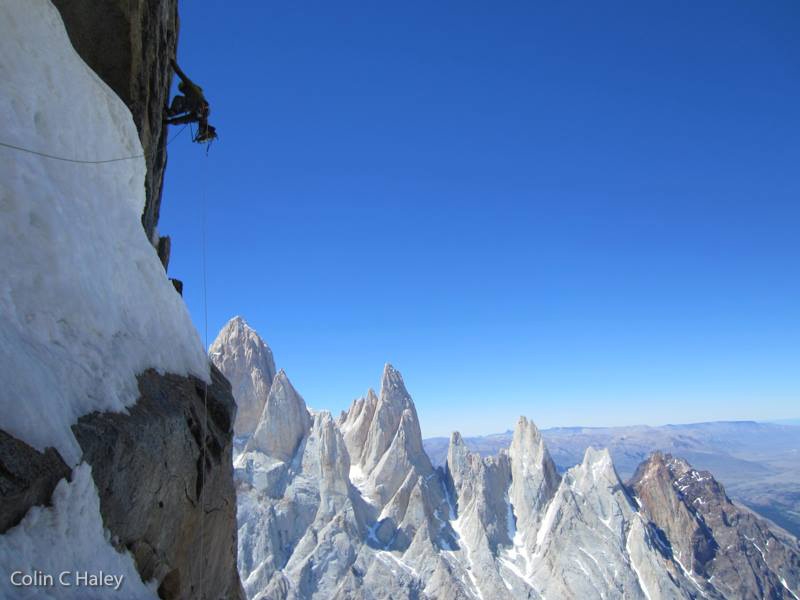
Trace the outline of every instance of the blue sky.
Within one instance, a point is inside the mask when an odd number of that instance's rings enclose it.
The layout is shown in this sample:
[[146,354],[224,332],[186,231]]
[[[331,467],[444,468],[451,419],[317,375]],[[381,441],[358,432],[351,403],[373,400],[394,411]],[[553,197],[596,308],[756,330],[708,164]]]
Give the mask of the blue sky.
[[171,145],[160,229],[174,238],[170,274],[186,281],[185,298],[202,334],[201,206],[207,202],[209,341],[229,317],[240,313],[261,333],[309,405],[339,411],[378,381],[386,360],[400,369],[417,404],[425,435],[490,433],[511,428],[520,413],[541,425],[603,425],[797,417],[800,392],[800,46],[800,4],[789,0],[769,3],[731,2],[397,2],[181,2],[180,64],[205,88],[221,138],[208,157],[184,135]]

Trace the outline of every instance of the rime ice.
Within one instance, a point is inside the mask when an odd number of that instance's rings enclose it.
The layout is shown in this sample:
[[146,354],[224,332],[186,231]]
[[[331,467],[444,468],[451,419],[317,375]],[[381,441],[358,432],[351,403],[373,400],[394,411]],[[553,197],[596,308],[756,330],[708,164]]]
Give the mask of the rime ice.
[[[141,226],[140,218],[144,202],[144,158],[94,165],[61,162],[0,147],[0,296],[0,372],[2,429],[40,450],[53,445],[70,465],[78,464],[81,452],[69,428],[81,415],[94,411],[123,411],[138,399],[136,375],[149,368],[208,379],[208,368],[202,345],[181,298],[175,292]],[[4,142],[64,157],[95,161],[143,154],[129,109],[83,62],[71,46],[59,14],[48,0],[4,0],[0,5],[0,115]]]

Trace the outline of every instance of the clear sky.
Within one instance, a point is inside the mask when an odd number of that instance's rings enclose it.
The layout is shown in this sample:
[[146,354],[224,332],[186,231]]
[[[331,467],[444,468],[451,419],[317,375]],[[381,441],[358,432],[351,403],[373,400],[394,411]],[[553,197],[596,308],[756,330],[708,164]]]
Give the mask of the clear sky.
[[259,331],[310,406],[338,411],[378,382],[385,361],[400,369],[419,409],[424,435],[491,433],[511,428],[520,413],[541,425],[604,425],[798,417],[800,402],[800,30],[800,3],[792,0],[769,2],[425,2],[181,1],[180,64],[206,91],[221,138],[207,157],[183,135],[171,145],[160,230],[174,239],[170,275],[186,280],[185,298],[202,335],[201,222],[203,195],[208,205],[208,310],[209,342],[228,318],[240,313]]

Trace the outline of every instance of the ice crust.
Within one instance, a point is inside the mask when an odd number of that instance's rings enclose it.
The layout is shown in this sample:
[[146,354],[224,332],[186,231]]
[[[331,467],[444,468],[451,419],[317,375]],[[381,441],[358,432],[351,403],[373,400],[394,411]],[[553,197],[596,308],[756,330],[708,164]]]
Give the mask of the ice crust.
[[[51,507],[33,507],[19,524],[0,537],[0,570],[4,575],[0,580],[0,597],[9,598],[75,600],[116,597],[133,600],[158,598],[153,584],[143,584],[130,554],[117,552],[110,543],[108,532],[103,528],[98,494],[88,464],[83,463],[74,469],[71,482],[62,479],[54,490]],[[75,574],[86,572],[96,574],[101,573],[124,577],[118,590],[108,587],[90,587],[75,584]],[[54,577],[53,586],[19,587],[12,585],[11,576],[16,570],[28,574],[36,571]],[[64,579],[73,585],[69,587],[59,585],[59,573],[70,572]]]

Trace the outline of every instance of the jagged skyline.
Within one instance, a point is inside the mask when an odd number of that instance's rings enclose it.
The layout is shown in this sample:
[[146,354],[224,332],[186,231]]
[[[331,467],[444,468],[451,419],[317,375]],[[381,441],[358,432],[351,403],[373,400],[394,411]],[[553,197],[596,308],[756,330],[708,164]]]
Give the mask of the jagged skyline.
[[[626,485],[620,477],[608,449],[587,448],[579,462],[560,475],[537,425],[523,417],[518,420],[508,447],[484,457],[470,451],[459,433],[451,435],[445,465],[435,469],[424,449],[415,406],[399,372],[387,363],[378,389],[356,400],[339,417],[309,408],[282,369],[277,373],[268,392],[255,395],[262,408],[256,424],[240,424],[256,433],[239,437],[234,455],[239,531],[239,569],[247,595],[252,598],[359,598],[365,591],[376,598],[419,597],[455,600],[500,598],[617,597],[637,600],[793,596],[798,562],[795,540],[732,503],[710,472],[697,470],[684,460],[657,451],[642,461]],[[241,319],[233,319],[221,333],[210,356],[237,382],[249,369],[262,379],[263,362],[252,352],[253,336]]]
[[[714,422],[657,427],[643,426],[600,428],[565,427],[541,430],[560,473],[580,462],[587,448],[608,448],[613,456],[615,468],[622,478],[631,477],[641,462],[653,451],[672,453],[692,462],[695,468],[712,470],[735,500],[773,520],[795,535],[800,529],[794,491],[798,470],[794,458],[799,428],[795,426],[747,421],[718,421]],[[306,406],[306,401],[293,385],[284,369],[277,370],[271,349],[240,315],[231,319],[220,331],[208,352],[212,362],[229,378],[238,407],[234,430],[239,439],[249,437],[248,447],[257,446],[267,453],[285,459],[308,425],[297,406]],[[535,420],[537,416],[521,414],[515,421],[517,426],[488,436],[463,436],[456,426],[447,436],[424,438],[423,449],[434,467],[443,466],[454,440],[479,456],[490,457],[504,449],[521,456],[512,440],[519,434],[539,436],[538,430],[528,418]],[[321,410],[337,415],[354,458],[357,478],[375,465],[359,464],[365,457],[360,444],[351,442],[353,435],[360,436],[368,425],[379,399],[376,389],[384,391],[390,383],[406,390],[402,378],[392,365],[386,363],[380,387],[372,387],[340,411]],[[418,419],[416,406],[405,391],[401,397],[414,416],[415,437],[423,437],[422,417]],[[268,421],[279,434],[271,440],[260,425]],[[264,413],[266,400],[273,395],[279,400],[269,406],[272,416]],[[317,414],[321,409],[310,402],[307,406]]]
[[[784,1],[758,8],[717,2],[662,7],[512,3],[490,10],[459,2],[315,5],[313,10],[266,2],[250,8],[247,16],[199,2],[184,7],[180,64],[205,88],[220,135],[208,161],[184,139],[172,144],[161,229],[173,236],[172,275],[186,280],[185,297],[197,324],[203,326],[200,205],[208,204],[208,291],[210,338],[232,314],[242,313],[281,353],[282,363],[315,405],[339,410],[387,360],[406,371],[427,429],[455,412],[465,435],[506,430],[520,413],[536,414],[542,426],[651,424],[726,419],[797,418],[790,409],[800,398],[796,366],[800,360],[800,279],[791,276],[800,261],[798,183],[794,158],[800,129],[794,99],[799,97],[796,5]],[[206,32],[214,22],[213,44]]]
[[[585,413],[572,415],[572,409],[560,413],[561,420],[552,419],[549,404],[541,404],[529,399],[523,399],[505,406],[505,410],[498,416],[493,395],[486,395],[485,404],[478,403],[476,411],[490,406],[494,409],[488,413],[480,413],[478,418],[463,420],[464,414],[447,402],[443,411],[430,410],[427,402],[423,402],[420,410],[424,438],[449,437],[455,430],[466,436],[483,436],[500,434],[511,430],[518,417],[535,415],[544,428],[573,427],[617,427],[645,425],[654,426],[730,421],[792,422],[796,419],[755,418],[752,411],[726,418],[713,415],[692,420],[688,413],[660,421],[649,419],[640,412],[633,413],[633,418],[623,418],[616,421],[608,417],[595,421],[587,420]],[[252,361],[252,355],[259,356],[255,361],[261,363],[259,381],[251,382],[250,377],[254,375],[240,371],[245,362],[245,356],[227,357],[226,361],[239,362],[239,368],[230,365],[227,372],[234,373],[232,382],[237,398],[242,398],[244,412],[252,418],[250,403],[257,394],[253,386],[263,389],[275,374],[276,370],[272,347],[242,315],[235,315],[222,327],[209,347],[211,357],[222,347],[231,343],[233,339],[246,340],[248,361]],[[307,396],[310,405],[319,410],[327,410],[334,414],[347,410],[353,399],[363,396],[374,389],[374,373],[377,367],[392,363],[384,361],[373,366],[370,373],[348,398],[332,398],[330,393],[321,397]],[[316,390],[314,373],[302,373],[297,377],[293,370],[292,379]],[[285,364],[283,354],[279,351],[281,364]],[[787,404],[788,415],[792,413],[791,405]],[[432,424],[425,426],[425,419],[431,420]],[[354,368],[356,372],[363,370]]]

